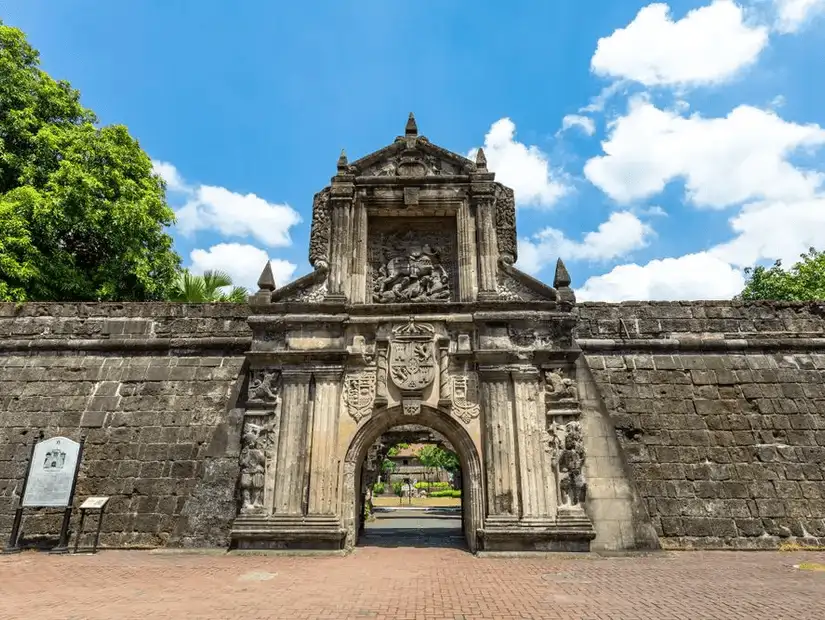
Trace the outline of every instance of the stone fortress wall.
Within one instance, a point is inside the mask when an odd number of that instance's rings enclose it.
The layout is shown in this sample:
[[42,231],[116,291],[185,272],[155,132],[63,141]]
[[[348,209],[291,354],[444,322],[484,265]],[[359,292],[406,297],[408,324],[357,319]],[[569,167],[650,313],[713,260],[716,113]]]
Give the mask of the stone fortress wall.
[[[230,525],[236,513],[234,489],[238,475],[240,418],[234,419],[230,404],[235,401],[250,339],[247,305],[122,304],[0,303],[0,534],[7,540],[33,437],[43,430],[46,436],[63,435],[76,440],[87,436],[76,491],[76,507],[87,495],[111,495],[103,525],[102,546],[225,545]],[[23,531],[26,539],[40,533],[58,534],[61,514],[59,510],[26,511]]]
[[[590,491],[587,507],[599,533],[593,547],[705,547],[770,548],[790,538],[825,544],[825,305],[721,302],[578,304],[578,341],[584,353],[579,381],[587,435],[601,428],[601,453],[589,449],[586,470]],[[251,341],[246,305],[0,303],[0,535],[7,538],[33,437],[40,433],[86,439],[75,503],[90,495],[112,495],[103,527],[103,546],[228,546],[230,526],[238,511],[236,493],[242,412],[235,408],[247,374],[244,360]],[[28,512],[23,529],[25,538],[59,531],[59,511]]]

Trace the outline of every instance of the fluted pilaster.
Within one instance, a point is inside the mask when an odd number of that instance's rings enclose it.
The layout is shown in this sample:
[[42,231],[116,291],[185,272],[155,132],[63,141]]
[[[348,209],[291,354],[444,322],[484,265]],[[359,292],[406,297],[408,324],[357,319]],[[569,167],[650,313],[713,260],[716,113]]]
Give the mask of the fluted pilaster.
[[340,390],[343,369],[339,366],[314,372],[315,392],[310,467],[310,480],[308,510],[309,514],[335,514],[337,493],[337,462],[335,458],[336,450],[340,401]]
[[278,444],[278,462],[275,474],[275,483],[273,508],[274,514],[299,514],[303,513],[304,496],[303,492],[304,476],[307,460],[308,429],[307,424],[310,413],[309,388],[311,374],[304,371],[293,371],[284,369],[283,374],[283,395],[280,432]]
[[488,368],[483,366],[479,368],[485,431],[485,465],[488,493],[488,514],[493,515],[510,515],[515,517],[520,514],[518,486],[518,472],[516,466],[517,447],[514,434],[514,418],[512,393],[510,375],[508,371],[498,368]]
[[[372,293],[371,286],[367,286],[367,252],[368,218],[366,209],[361,200],[356,200],[352,209],[352,271],[349,276],[351,293],[351,302],[356,303],[367,303],[372,301],[371,297]],[[367,295],[371,296],[368,300]]]
[[458,293],[458,300],[464,302],[475,301],[478,288],[478,281],[476,259],[476,227],[475,218],[468,202],[464,202],[458,210],[457,215],[457,243],[459,272]]
[[512,374],[514,389],[515,423],[518,449],[517,449],[522,507],[522,515],[527,518],[546,517],[550,516],[550,509],[548,501],[547,490],[553,482],[552,474],[546,470],[546,456],[543,443],[543,411],[540,406],[539,373],[535,367],[527,367],[514,370]]
[[476,216],[478,245],[479,279],[479,295],[487,294],[494,295],[496,291],[497,262],[498,256],[497,242],[495,224],[494,197],[485,195],[476,198]]

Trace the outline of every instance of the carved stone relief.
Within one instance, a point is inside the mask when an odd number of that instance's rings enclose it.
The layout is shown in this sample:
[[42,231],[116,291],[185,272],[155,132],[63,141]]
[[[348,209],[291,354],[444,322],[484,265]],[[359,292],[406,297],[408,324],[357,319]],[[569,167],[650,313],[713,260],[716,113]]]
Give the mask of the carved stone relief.
[[376,368],[367,368],[349,374],[345,380],[345,384],[343,392],[343,397],[348,409],[348,413],[358,422],[371,414],[374,406],[376,393]]
[[269,408],[274,408],[278,406],[281,400],[280,393],[280,374],[277,370],[264,368],[250,371],[250,378],[248,387],[247,404],[262,404]]
[[567,375],[564,369],[554,369],[546,370],[544,375],[546,403],[549,409],[578,409],[578,392],[575,379]]
[[315,269],[327,268],[329,264],[330,229],[331,223],[329,208],[329,199],[330,189],[326,188],[314,196],[309,253],[309,262]]
[[406,226],[404,230],[390,231],[370,230],[369,246],[370,280],[372,292],[372,301],[376,303],[389,303],[451,301],[455,281],[454,272],[455,267],[454,230],[430,227],[422,230],[409,230]]
[[303,289],[298,290],[293,293],[282,298],[280,301],[291,301],[309,303],[318,303],[323,301],[328,291],[328,284],[326,278],[321,281],[313,284]]
[[412,320],[406,324],[394,328],[389,346],[388,373],[391,381],[400,390],[403,410],[406,415],[415,415],[420,412],[421,396],[424,390],[433,384],[440,367],[436,358],[435,331],[432,325],[419,323]]
[[244,425],[240,458],[240,466],[241,514],[253,514],[263,510],[263,500],[267,457],[267,453],[271,446],[270,437],[274,420],[264,424],[260,424],[247,421]]
[[466,424],[468,424],[480,414],[480,407],[478,395],[478,383],[477,378],[474,373],[465,373],[452,376],[452,410],[454,414]]
[[507,187],[499,187],[496,197],[496,219],[497,245],[502,262],[512,265],[517,260],[517,245],[516,224],[514,191]]
[[572,421],[563,426],[554,424],[552,429],[552,437],[554,458],[561,504],[565,507],[576,507],[583,508],[585,502],[587,486],[583,471],[586,454],[584,446],[581,423],[577,421]]
[[387,158],[372,165],[365,169],[361,175],[366,176],[391,177],[413,177],[454,175],[462,173],[455,164],[432,154],[424,154],[413,151],[407,151]]
[[552,347],[555,339],[553,334],[548,331],[530,327],[526,328],[519,328],[511,326],[508,329],[508,334],[512,345],[517,348],[529,348],[531,349]]
[[497,275],[497,292],[500,298],[510,301],[527,301],[542,300],[542,298],[529,289],[523,284],[504,272],[500,270]]

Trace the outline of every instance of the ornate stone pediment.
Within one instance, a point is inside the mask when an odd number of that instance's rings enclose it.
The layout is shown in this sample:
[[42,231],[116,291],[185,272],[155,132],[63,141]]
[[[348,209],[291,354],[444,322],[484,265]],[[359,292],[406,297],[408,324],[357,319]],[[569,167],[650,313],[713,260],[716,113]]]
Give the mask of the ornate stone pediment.
[[415,136],[400,137],[392,144],[352,163],[351,168],[355,176],[368,177],[391,177],[412,178],[452,176],[469,174],[475,170],[475,165],[471,160],[430,143],[425,137]]

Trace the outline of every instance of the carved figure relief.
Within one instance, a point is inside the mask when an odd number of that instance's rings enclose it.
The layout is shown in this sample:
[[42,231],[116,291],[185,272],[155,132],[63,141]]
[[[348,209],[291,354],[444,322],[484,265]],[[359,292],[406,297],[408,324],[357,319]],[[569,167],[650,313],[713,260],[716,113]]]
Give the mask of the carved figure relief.
[[454,252],[451,231],[415,231],[407,230],[388,233],[377,232],[370,235],[370,260],[372,301],[376,303],[390,303],[450,301],[452,293],[452,273]]
[[543,333],[533,328],[516,328],[512,326],[508,328],[508,333],[512,345],[518,348],[545,348],[552,345],[554,341],[553,334],[545,332]]
[[584,477],[583,470],[586,454],[584,446],[581,424],[577,421],[571,421],[563,427],[563,440],[560,440],[558,430],[554,429],[554,441],[556,446],[554,459],[559,480],[560,498],[562,505],[569,507],[583,507],[586,497],[587,484]]
[[327,188],[314,195],[311,230],[310,237],[309,262],[316,269],[326,269],[329,265],[329,258],[330,232],[331,222],[328,203],[330,190]]
[[390,343],[389,368],[389,374],[392,381],[401,391],[421,391],[430,385],[435,379],[437,368],[435,354],[434,331],[433,326],[411,322],[393,330],[393,338]]
[[240,458],[241,475],[240,484],[242,505],[241,510],[242,514],[249,514],[257,512],[263,509],[263,500],[266,464],[266,452],[269,447],[269,438],[273,422],[263,425],[245,422],[242,440],[242,448]]
[[253,403],[263,403],[269,406],[277,407],[280,403],[280,388],[279,384],[280,374],[277,370],[267,369],[257,369],[251,371],[248,392],[248,402]]
[[407,151],[403,153],[389,157],[380,161],[364,170],[363,176],[391,177],[395,176],[406,177],[429,176],[440,176],[460,174],[458,167],[454,164],[432,154],[423,154],[416,151]]
[[466,424],[470,423],[472,419],[478,417],[480,410],[480,406],[478,396],[478,382],[474,373],[467,373],[453,376],[452,381],[452,409],[455,415]]
[[347,405],[349,413],[357,423],[371,414],[375,400],[376,392],[376,369],[366,369],[351,374],[346,378],[343,392],[344,400]]
[[565,376],[561,369],[545,370],[545,393],[547,397],[548,404],[565,403],[576,404],[578,400],[578,393],[575,380]]

